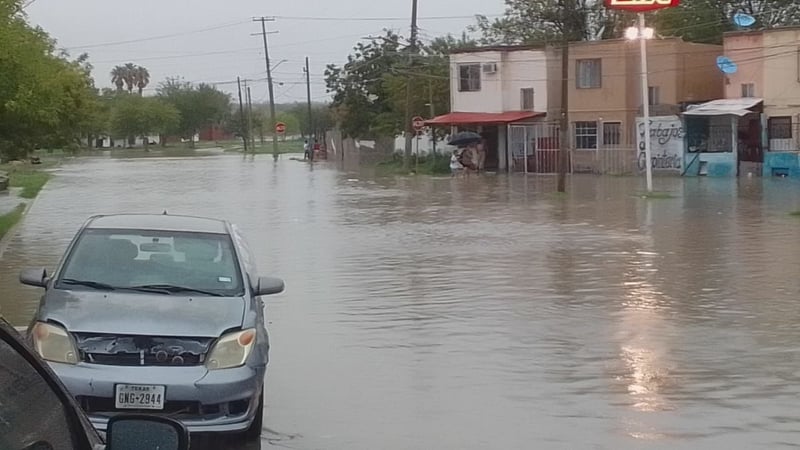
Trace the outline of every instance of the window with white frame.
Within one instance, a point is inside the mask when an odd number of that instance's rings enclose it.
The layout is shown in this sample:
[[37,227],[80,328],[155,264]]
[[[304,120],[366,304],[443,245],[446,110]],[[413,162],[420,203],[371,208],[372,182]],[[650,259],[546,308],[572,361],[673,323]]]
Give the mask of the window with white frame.
[[534,88],[524,88],[520,90],[521,100],[521,110],[526,111],[534,111]]
[[745,98],[750,97],[755,97],[755,88],[754,83],[746,83],[741,85],[741,97]]
[[585,89],[600,88],[602,85],[602,65],[600,57],[593,59],[580,59],[576,61],[576,87],[579,89]]
[[622,127],[621,122],[603,122],[603,137],[602,142],[603,146],[617,146],[621,145]]
[[464,64],[458,66],[459,74],[459,92],[477,92],[481,90],[481,64]]
[[656,86],[648,86],[648,106],[661,105],[660,96],[660,87]]
[[598,129],[597,122],[591,121],[580,121],[578,122],[574,122],[574,132],[576,149],[589,149],[593,150],[597,149],[598,137]]

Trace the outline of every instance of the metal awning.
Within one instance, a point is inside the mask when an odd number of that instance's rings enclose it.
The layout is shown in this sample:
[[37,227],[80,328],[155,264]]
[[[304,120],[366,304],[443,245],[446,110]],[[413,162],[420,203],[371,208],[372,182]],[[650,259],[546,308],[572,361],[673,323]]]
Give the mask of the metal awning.
[[512,112],[494,113],[458,112],[454,112],[436,117],[425,122],[426,125],[455,125],[478,124],[497,124],[510,123],[546,115],[546,113],[529,111],[510,111]]
[[762,103],[764,99],[758,98],[735,98],[731,99],[719,99],[696,105],[692,105],[682,114],[686,116],[712,116],[733,115],[741,117],[753,112],[751,109]]

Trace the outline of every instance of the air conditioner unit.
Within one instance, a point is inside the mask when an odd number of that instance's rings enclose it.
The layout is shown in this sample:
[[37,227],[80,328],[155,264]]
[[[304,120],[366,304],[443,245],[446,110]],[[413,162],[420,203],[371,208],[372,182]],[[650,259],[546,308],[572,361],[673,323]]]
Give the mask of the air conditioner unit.
[[495,63],[487,63],[483,64],[482,69],[483,73],[488,74],[493,74],[497,73],[497,64]]

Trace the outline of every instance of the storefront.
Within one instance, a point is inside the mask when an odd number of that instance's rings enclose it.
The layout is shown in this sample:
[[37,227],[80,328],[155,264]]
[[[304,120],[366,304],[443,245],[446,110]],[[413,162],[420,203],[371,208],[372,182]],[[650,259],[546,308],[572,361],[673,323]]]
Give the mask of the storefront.
[[684,176],[733,177],[746,174],[761,175],[764,158],[762,141],[763,129],[762,122],[763,100],[758,98],[737,98],[716,100],[697,105],[692,105],[683,114],[685,137]]

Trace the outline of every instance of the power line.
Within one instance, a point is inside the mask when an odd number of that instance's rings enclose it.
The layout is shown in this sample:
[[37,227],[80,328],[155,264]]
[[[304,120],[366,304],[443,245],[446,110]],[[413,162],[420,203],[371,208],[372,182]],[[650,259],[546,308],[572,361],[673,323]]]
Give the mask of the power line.
[[182,32],[150,37],[139,38],[121,41],[108,42],[99,44],[94,44],[78,46],[67,47],[66,50],[86,49],[104,47],[123,45],[171,38],[201,33],[233,27],[247,23],[246,21],[239,21],[237,22],[231,23],[199,29]]
[[[311,16],[274,16],[275,18],[283,20],[325,21],[336,21],[338,22],[351,21],[407,21],[409,17],[333,17]],[[418,17],[418,21],[452,20],[457,20],[474,19],[479,15],[459,15],[455,16],[440,16]],[[485,17],[502,17],[502,15],[497,14],[495,15],[485,15]]]

